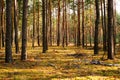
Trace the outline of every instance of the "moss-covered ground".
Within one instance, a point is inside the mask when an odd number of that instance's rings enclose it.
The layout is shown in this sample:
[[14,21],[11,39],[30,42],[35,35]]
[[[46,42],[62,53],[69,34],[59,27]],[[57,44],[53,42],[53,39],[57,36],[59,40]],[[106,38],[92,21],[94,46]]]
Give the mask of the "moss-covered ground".
[[119,80],[120,78],[120,66],[113,66],[97,65],[91,64],[90,61],[94,60],[98,60],[103,63],[110,64],[120,64],[120,54],[118,50],[115,60],[107,60],[107,58],[105,54],[104,59],[101,59],[104,53],[102,50],[100,50],[99,55],[93,55],[93,49],[90,48],[90,47],[83,49],[84,48],[71,47],[73,46],[62,48],[64,47],[60,47],[52,46],[54,47],[49,47],[49,51],[48,49],[47,53],[42,53],[42,47],[35,47],[34,49],[30,47],[27,48],[27,60],[25,61],[21,61],[20,58],[20,54],[15,54],[13,48],[13,56],[14,62],[10,64],[5,63],[4,60],[5,55],[4,50],[4,48],[0,50],[0,80]]

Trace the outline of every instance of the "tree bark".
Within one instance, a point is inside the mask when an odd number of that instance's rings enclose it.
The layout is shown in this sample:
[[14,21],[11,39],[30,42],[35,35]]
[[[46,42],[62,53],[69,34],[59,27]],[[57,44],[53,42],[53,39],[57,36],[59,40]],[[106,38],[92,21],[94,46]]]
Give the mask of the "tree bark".
[[12,24],[11,35],[11,43],[13,46],[14,37],[13,32],[14,34],[14,1],[12,1],[12,16],[11,14],[12,17],[11,22],[12,20]]
[[80,40],[80,0],[78,0],[78,21],[77,34],[77,46],[79,47],[81,43]]
[[2,40],[1,42],[2,38],[2,31],[4,22],[3,21],[4,17],[2,16],[4,16],[3,11],[3,7],[4,1],[2,0],[0,2],[0,50],[2,47]]
[[46,53],[47,49],[46,48],[46,39],[47,37],[46,34],[47,36],[46,31],[46,23],[45,19],[46,21],[45,17],[46,19],[45,12],[45,0],[42,0],[42,39],[43,51],[41,52]]
[[35,22],[36,24],[35,17],[35,12],[36,14],[35,7],[35,0],[33,0],[33,31],[32,42],[32,46],[34,49],[35,37]]
[[67,18],[67,0],[65,0],[65,37],[66,41],[65,39],[66,46],[68,46],[68,31]]
[[98,46],[98,30],[100,17],[99,12],[99,0],[95,0],[96,10],[96,17],[95,26],[95,30],[94,43],[94,53],[95,55],[98,54],[99,47]]
[[[5,11],[3,11],[4,7],[3,6],[2,13],[2,23],[1,21],[2,25],[1,23],[2,27],[2,47],[5,47]],[[4,2],[3,1],[3,3],[4,3]]]
[[12,9],[12,1],[10,0],[6,0],[6,39],[5,52],[5,62],[7,63],[11,63],[12,61],[12,52],[11,39],[12,41],[11,36],[12,22],[11,20],[13,18],[11,17],[12,15],[12,11],[11,13]]
[[103,50],[106,51],[107,49],[107,31],[106,27],[107,29],[106,22],[106,4],[105,0],[103,0],[104,10],[104,21],[103,34]]
[[73,13],[74,18],[73,16],[74,20],[73,22],[74,26],[73,24],[74,28],[74,44],[76,47],[77,43],[77,33],[76,22],[75,15],[76,17],[75,8],[75,0],[73,0],[73,11],[74,15]]
[[114,15],[113,19],[114,17],[113,22],[113,26],[114,26],[113,30],[114,34],[113,32],[114,42],[114,52],[116,55],[115,47],[116,49],[116,0],[114,0],[113,3],[113,17]]
[[19,49],[18,36],[18,19],[17,6],[17,0],[14,0],[14,24],[15,36],[15,52],[18,53],[19,53]]
[[63,13],[62,17],[63,15],[62,27],[62,45],[64,48],[65,44],[65,7],[64,9],[65,5],[65,0],[63,0]]
[[82,0],[82,46],[84,49],[84,0]]
[[40,18],[40,1],[38,0],[38,20],[37,25],[38,23],[37,30],[37,41],[39,47],[40,45],[40,22],[39,24]]
[[108,59],[114,59],[114,52],[115,54],[114,49],[115,49],[114,46],[114,28],[113,21],[114,17],[113,12],[113,0],[108,0]]
[[51,0],[49,0],[49,20],[50,32],[50,46],[52,46],[52,14],[51,7],[52,9]]
[[48,20],[49,22],[48,17],[48,0],[44,1],[46,2],[45,6],[46,4],[45,9],[46,14],[45,12],[46,23],[45,28],[46,28],[45,32],[46,38],[45,37],[46,45],[45,43],[46,49],[47,51],[48,49]]
[[23,9],[22,22],[22,47],[21,56],[21,60],[26,60],[27,58],[26,47],[27,49],[27,12],[28,8],[27,10],[28,6],[28,0],[23,0]]
[[58,0],[58,26],[57,30],[58,28],[57,35],[57,46],[60,46],[60,0]]

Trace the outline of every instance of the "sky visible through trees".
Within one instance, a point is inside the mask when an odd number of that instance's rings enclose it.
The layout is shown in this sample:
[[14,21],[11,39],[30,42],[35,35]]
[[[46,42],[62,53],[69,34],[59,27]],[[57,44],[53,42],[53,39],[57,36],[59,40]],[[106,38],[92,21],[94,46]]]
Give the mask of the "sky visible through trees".
[[116,0],[116,9],[119,14],[120,12],[120,0]]
[[0,0],[0,80],[67,80],[107,80],[115,80],[120,79],[120,0]]

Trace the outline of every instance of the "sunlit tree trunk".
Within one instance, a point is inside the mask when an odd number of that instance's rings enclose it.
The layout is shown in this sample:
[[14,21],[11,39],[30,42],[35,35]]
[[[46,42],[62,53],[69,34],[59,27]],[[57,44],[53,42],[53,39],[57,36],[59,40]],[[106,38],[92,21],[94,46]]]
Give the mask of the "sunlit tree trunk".
[[[90,47],[92,47],[92,38],[93,30],[92,32],[93,27],[92,29],[92,24],[90,24],[90,32],[89,30],[90,36],[90,41],[89,39],[90,43]],[[92,5],[91,3],[90,6],[90,21],[92,21],[92,17],[91,13],[92,9],[91,11],[92,7],[91,9]]]
[[85,39],[86,45],[85,45],[87,49],[88,44],[87,46],[88,42],[87,38],[88,40],[88,34],[86,29],[85,34],[86,34]]
[[82,46],[84,49],[84,0],[82,0]]
[[[53,26],[52,31],[53,29],[53,36],[52,34],[53,38],[53,45],[55,42],[55,31],[54,33],[55,29],[55,25],[57,25],[57,24],[54,19],[52,22]],[[57,11],[54,7],[53,13],[57,13]],[[55,14],[52,15],[55,16]],[[55,17],[53,18],[55,19]],[[57,15],[56,14],[56,16],[57,16]]]
[[69,3],[71,3],[70,0],[68,0],[67,7],[67,12],[68,10],[67,15],[68,13],[67,18],[67,29],[68,27],[67,33],[68,37],[67,38],[67,42],[68,46],[71,40],[73,35],[72,32],[72,31],[70,27],[71,23],[72,23],[71,18],[71,16],[70,11],[71,13],[70,9],[71,11]]
[[[1,17],[2,19],[2,0],[0,0],[0,28],[2,27],[1,22],[2,22]],[[0,29],[0,30],[1,30],[2,29]]]
[[[2,20],[1,18],[2,22],[1,20],[2,30],[2,47],[5,47],[5,16],[4,5],[2,8]],[[3,1],[3,3],[4,3],[4,2]]]
[[100,1],[101,7],[101,20],[102,24],[103,36],[103,49],[105,52],[104,48],[105,48],[104,42],[105,38],[104,35],[106,35],[105,30],[104,22],[104,18],[103,7],[103,0]]
[[75,0],[73,0],[73,11],[74,15],[73,13],[74,18],[73,16],[74,22],[73,20],[74,32],[74,45],[76,46],[77,41],[76,37],[77,39],[76,34],[76,30],[77,30],[76,26],[75,15],[76,17],[75,8]]
[[113,33],[114,41],[114,53],[116,53],[115,49],[116,47],[116,0],[114,0],[113,3],[113,14],[114,16],[113,23],[114,29],[113,27],[114,31],[113,29],[114,35]]
[[67,22],[68,24],[67,19],[67,0],[65,0],[65,40],[66,38],[65,43],[67,47],[68,45],[68,27]]
[[37,23],[37,41],[39,47],[40,45],[40,22],[39,24],[40,20],[40,1],[38,0],[38,16],[37,20],[38,18]]
[[1,0],[0,3],[0,50],[2,47],[2,40],[1,42],[2,38],[2,30],[3,24],[2,26],[3,22],[3,19],[2,21],[3,17],[3,0]]
[[5,41],[5,11],[2,11],[2,25],[1,23],[2,27],[2,47],[5,47],[5,43],[4,45]]
[[18,53],[19,53],[19,49],[18,38],[18,20],[17,7],[17,0],[14,0],[14,24],[15,36],[15,52]]
[[5,47],[5,31],[4,27],[6,26],[3,26],[2,31],[2,47]]

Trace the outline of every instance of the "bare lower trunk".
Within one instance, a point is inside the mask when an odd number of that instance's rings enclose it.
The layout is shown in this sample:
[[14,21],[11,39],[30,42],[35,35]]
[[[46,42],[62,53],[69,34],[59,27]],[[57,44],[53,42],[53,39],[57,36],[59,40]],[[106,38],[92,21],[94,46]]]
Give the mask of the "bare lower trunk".
[[58,26],[57,30],[58,28],[57,33],[57,46],[60,46],[60,0],[58,0]]
[[35,0],[33,0],[33,31],[32,42],[32,46],[34,49],[35,37],[35,21],[36,23],[35,18],[35,12],[36,14],[35,9]]
[[115,50],[114,43],[114,28],[113,21],[114,17],[113,19],[114,15],[113,14],[113,0],[108,0],[108,59],[114,59],[114,54],[115,54],[114,50],[115,52],[114,48]]
[[19,53],[19,49],[18,38],[18,18],[17,14],[18,16],[17,11],[17,0],[14,0],[14,24],[15,36],[15,52],[18,53]]
[[99,17],[100,16],[99,13],[99,0],[95,0],[96,8],[96,17],[95,26],[95,30],[94,43],[94,54],[98,54],[99,47],[98,46],[98,33],[99,21],[100,20]]
[[37,41],[39,47],[40,45],[40,27],[39,23],[40,19],[40,9],[39,0],[38,1],[38,20],[37,25],[38,23],[37,28]]
[[28,0],[23,0],[23,10],[22,23],[22,47],[21,56],[21,60],[26,60],[27,58],[26,47],[27,49],[27,10],[28,4]]
[[84,49],[84,1],[82,0],[82,46]]
[[63,15],[62,28],[62,45],[64,48],[65,44],[65,8],[64,10],[65,5],[65,1],[63,0]]
[[12,24],[12,20],[11,22],[12,16],[11,18],[12,14],[12,11],[11,13],[12,7],[12,1],[10,0],[6,0],[6,39],[5,52],[5,62],[7,63],[11,63],[12,61],[12,52],[11,39],[11,34]]
[[77,34],[77,46],[79,47],[81,42],[80,41],[80,0],[78,0],[78,21]]

